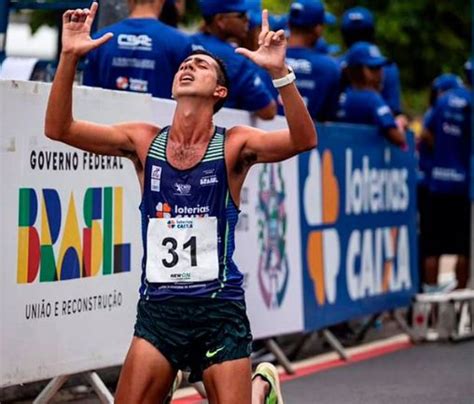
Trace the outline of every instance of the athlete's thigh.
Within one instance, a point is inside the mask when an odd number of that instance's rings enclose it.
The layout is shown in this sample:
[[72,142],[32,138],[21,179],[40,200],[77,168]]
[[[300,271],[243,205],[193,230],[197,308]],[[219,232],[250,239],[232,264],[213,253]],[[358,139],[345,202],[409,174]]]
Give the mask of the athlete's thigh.
[[203,373],[203,380],[210,404],[251,404],[251,362],[250,358],[243,358],[241,359],[227,361],[213,365],[206,369]]
[[169,392],[175,376],[176,372],[166,358],[150,343],[142,338],[134,337],[131,344],[120,375],[115,399],[115,403],[120,404],[134,404],[161,403]]

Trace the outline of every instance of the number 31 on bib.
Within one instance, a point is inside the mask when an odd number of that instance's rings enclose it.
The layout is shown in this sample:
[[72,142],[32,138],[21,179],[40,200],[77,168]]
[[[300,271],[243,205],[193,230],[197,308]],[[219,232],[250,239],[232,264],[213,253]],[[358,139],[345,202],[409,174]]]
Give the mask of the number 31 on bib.
[[217,217],[191,218],[179,218],[161,219],[151,218],[148,225],[147,244],[146,277],[149,282],[157,283],[196,282],[211,281],[217,279],[219,274],[219,267],[217,237]]

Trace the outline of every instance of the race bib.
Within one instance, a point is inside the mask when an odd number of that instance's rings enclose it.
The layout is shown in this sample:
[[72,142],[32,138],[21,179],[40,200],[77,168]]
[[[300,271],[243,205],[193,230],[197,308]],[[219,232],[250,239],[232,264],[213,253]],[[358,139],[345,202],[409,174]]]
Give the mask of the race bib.
[[148,225],[147,244],[146,277],[149,282],[154,283],[199,282],[215,280],[219,275],[217,221],[217,217],[208,217],[186,218],[151,218]]

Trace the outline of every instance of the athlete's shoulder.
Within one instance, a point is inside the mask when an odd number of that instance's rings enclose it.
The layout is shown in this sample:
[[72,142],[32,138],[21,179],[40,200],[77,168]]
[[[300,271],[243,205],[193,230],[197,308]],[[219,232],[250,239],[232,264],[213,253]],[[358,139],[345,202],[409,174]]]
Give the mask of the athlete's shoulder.
[[128,137],[132,139],[134,143],[140,143],[145,142],[145,143],[149,142],[155,138],[158,133],[160,133],[161,129],[160,127],[152,123],[146,122],[136,122],[133,121],[116,124],[115,126],[126,133]]
[[263,130],[249,126],[245,125],[237,125],[226,129],[225,134],[225,140],[227,145],[231,144],[235,145],[235,143],[244,142],[251,136],[255,136],[256,135],[264,132]]

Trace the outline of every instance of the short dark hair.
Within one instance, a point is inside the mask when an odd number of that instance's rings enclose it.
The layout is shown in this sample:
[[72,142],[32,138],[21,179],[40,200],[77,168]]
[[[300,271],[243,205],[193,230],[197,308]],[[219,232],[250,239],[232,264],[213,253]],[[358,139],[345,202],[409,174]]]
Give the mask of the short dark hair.
[[223,106],[227,100],[230,89],[230,82],[226,66],[224,61],[210,52],[204,49],[197,49],[191,52],[190,56],[195,55],[205,55],[210,57],[215,60],[218,66],[216,70],[217,74],[217,84],[218,84],[224,87],[228,90],[227,96],[223,98],[216,102],[214,106],[214,113],[217,113]]

